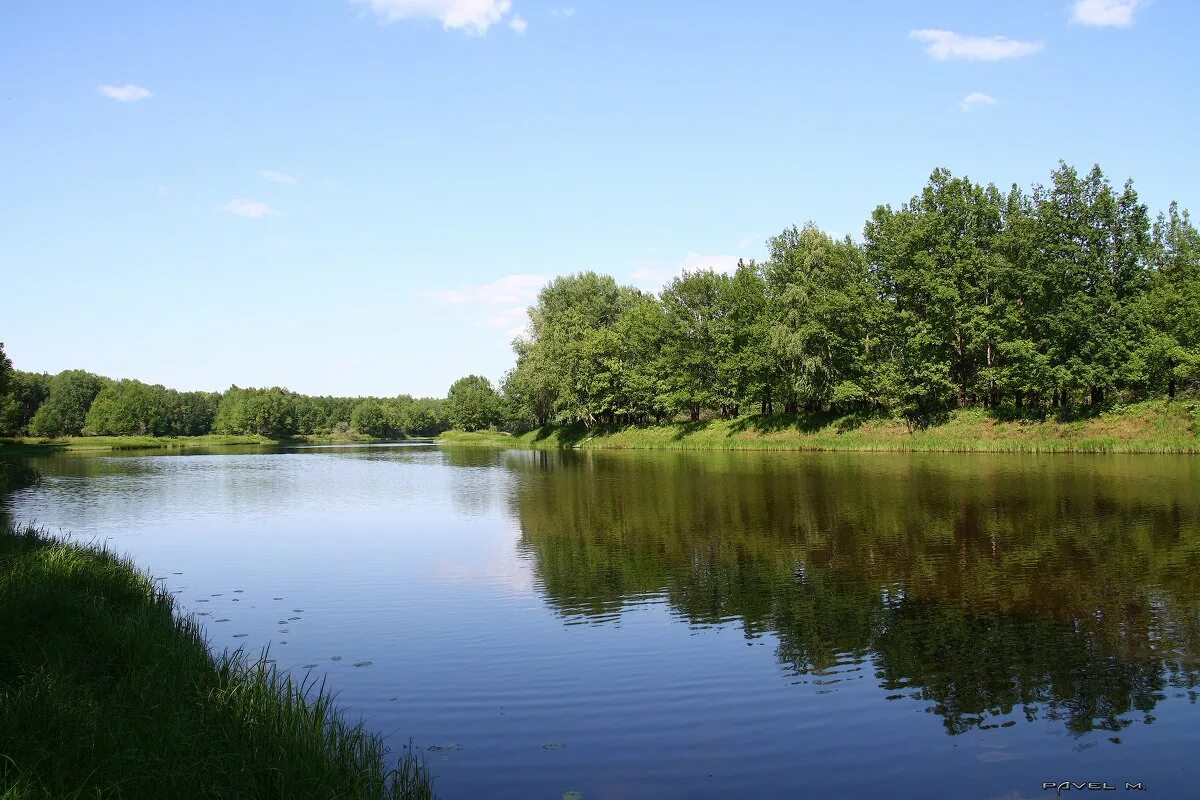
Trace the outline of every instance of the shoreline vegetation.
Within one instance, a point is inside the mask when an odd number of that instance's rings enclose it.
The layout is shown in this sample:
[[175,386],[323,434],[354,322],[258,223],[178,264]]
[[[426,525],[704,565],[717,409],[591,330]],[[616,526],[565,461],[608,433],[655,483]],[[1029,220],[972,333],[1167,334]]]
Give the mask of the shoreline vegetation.
[[69,437],[65,448],[261,444],[300,441],[369,441],[441,436],[441,441],[487,441],[489,434],[461,435],[453,431],[513,431],[504,441],[549,446],[841,449],[1197,452],[1195,415],[1172,404],[1200,401],[1200,230],[1176,203],[1154,216],[1128,181],[1115,187],[1098,165],[1083,173],[1061,161],[1045,184],[1003,189],[937,168],[921,191],[901,206],[877,205],[858,239],[836,238],[811,222],[768,238],[765,260],[740,260],[734,270],[687,269],[653,293],[592,271],[558,276],[545,285],[527,311],[528,324],[512,343],[516,361],[498,385],[476,373],[454,381],[444,398],[308,396],[277,386],[198,393],[71,369],[52,375],[15,370],[0,344],[0,437]]
[[432,798],[431,780],[424,763],[407,748],[397,757],[384,747],[381,738],[344,719],[323,682],[290,677],[264,655],[253,661],[240,651],[211,654],[200,625],[190,616],[181,616],[172,596],[129,560],[102,548],[71,542],[32,528],[2,527],[0,531],[0,700],[0,794],[4,800],[99,797],[380,798]]
[[433,442],[433,437],[374,437],[354,434],[338,435],[314,435],[275,438],[251,434],[234,435],[207,434],[194,436],[149,436],[135,435],[101,436],[28,437],[0,438],[0,455],[54,451],[113,451],[151,449],[181,449],[253,446],[289,446],[309,444],[383,444],[403,442]]
[[526,448],[841,451],[1085,453],[1159,453],[1200,454],[1200,401],[1148,401],[1088,415],[1006,419],[973,408],[949,413],[944,419],[925,427],[912,427],[902,418],[871,417],[825,414],[794,414],[717,419],[646,426],[599,425],[589,428],[581,424],[549,426],[522,433],[447,431],[436,439],[441,444]]

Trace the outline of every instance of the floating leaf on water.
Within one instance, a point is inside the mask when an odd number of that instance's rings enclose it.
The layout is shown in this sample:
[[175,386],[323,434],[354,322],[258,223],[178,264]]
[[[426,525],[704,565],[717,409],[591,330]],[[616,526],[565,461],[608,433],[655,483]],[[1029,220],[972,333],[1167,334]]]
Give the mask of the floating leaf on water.
[[306,664],[301,666],[305,669],[310,669],[315,668],[319,665],[316,664]]
[[206,603],[210,601],[207,599],[198,599],[197,602],[202,603]]
[[238,602],[241,601],[237,598],[234,598],[233,597],[232,602]]
[[284,598],[280,597],[274,597],[271,599],[276,600],[281,600]]
[[304,609],[293,609],[292,611],[295,613],[303,613],[304,611]]
[[281,645],[286,645],[288,642],[285,640],[283,640],[278,643]]
[[575,790],[571,790],[563,793],[562,800],[583,800],[583,792]]
[[290,633],[289,632],[289,630],[287,629],[279,629],[278,632],[284,634]]
[[282,619],[277,621],[277,624],[283,625],[287,625],[288,620],[287,620]]
[[371,661],[360,661],[353,664],[354,667],[365,667],[370,666],[374,663]]
[[330,658],[333,661],[338,661],[342,660],[342,656],[334,656]]
[[181,572],[174,572],[171,574],[176,575],[181,575],[185,573]]
[[231,621],[227,618],[222,618],[220,619],[215,620],[215,622],[219,623],[223,623]]
[[233,635],[233,638],[244,638],[248,636],[248,634],[244,633],[241,633]]
[[565,743],[548,743],[541,746],[546,750],[558,750],[563,749],[566,747]]
[[301,617],[295,616],[291,617],[288,617],[289,621],[296,621],[301,619]]
[[237,589],[232,591],[235,593],[244,593],[244,590],[240,589]]
[[198,612],[194,615],[201,617],[210,616],[209,612]]
[[457,743],[430,745],[427,749],[431,751],[458,751],[462,750],[462,745]]
[[223,596],[222,593],[214,593],[209,596],[213,597],[218,597]]

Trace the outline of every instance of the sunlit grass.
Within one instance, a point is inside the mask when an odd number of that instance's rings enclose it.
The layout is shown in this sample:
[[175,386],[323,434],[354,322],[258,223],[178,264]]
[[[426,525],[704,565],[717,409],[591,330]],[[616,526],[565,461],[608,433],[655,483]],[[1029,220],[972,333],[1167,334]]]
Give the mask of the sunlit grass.
[[895,418],[840,416],[830,414],[755,416],[647,426],[552,426],[516,435],[492,432],[447,432],[438,437],[442,443],[545,448],[791,450],[1073,453],[1200,453],[1200,404],[1195,401],[1146,401],[1092,415],[1007,418],[976,408],[951,413],[935,424],[917,427]]
[[128,561],[104,550],[70,543],[34,530],[0,529],[0,799],[32,798],[429,798],[433,794],[425,765],[410,752],[388,754],[380,738],[342,718],[324,684],[306,678],[298,681],[262,657],[250,661],[240,651],[213,656],[196,621],[178,616],[172,597]]

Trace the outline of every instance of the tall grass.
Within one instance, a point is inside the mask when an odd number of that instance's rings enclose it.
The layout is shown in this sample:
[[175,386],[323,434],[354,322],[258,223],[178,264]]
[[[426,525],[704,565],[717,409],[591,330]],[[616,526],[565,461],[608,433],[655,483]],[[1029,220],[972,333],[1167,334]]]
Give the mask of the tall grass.
[[342,718],[323,683],[293,679],[262,657],[252,661],[239,651],[213,656],[195,619],[180,616],[171,597],[127,560],[102,549],[70,543],[30,528],[0,528],[0,799],[125,798],[432,798],[430,778],[424,764],[406,749],[397,759],[387,752],[380,738]]

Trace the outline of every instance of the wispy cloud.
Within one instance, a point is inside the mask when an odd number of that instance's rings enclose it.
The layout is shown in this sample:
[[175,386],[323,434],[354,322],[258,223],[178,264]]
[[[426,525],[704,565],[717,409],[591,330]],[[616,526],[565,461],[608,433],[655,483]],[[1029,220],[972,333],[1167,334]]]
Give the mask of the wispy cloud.
[[528,22],[519,15],[514,14],[510,19],[508,23],[509,27],[519,35],[524,35],[528,27]]
[[1135,13],[1139,7],[1146,4],[1146,0],[1076,0],[1073,7],[1072,21],[1083,25],[1103,27],[1127,27],[1133,25]]
[[367,6],[386,23],[417,18],[435,19],[442,23],[444,30],[461,30],[471,34],[482,35],[492,26],[501,22],[512,10],[511,0],[349,0],[354,3]]
[[298,183],[297,178],[288,174],[271,170],[261,170],[260,175],[263,179],[273,183],[294,185]]
[[571,7],[560,7],[551,9],[551,16],[564,18],[573,16],[575,13],[575,8]]
[[246,198],[234,198],[224,205],[224,210],[242,217],[255,219],[279,213],[266,204],[258,201]]
[[1000,36],[986,37],[965,36],[951,31],[934,29],[911,30],[908,37],[925,44],[926,53],[935,60],[948,60],[952,59],[978,61],[994,61],[1022,57],[1041,51],[1044,46],[1041,42],[1020,41]]
[[441,304],[454,305],[473,303],[477,304],[508,305],[533,302],[544,285],[550,281],[549,277],[536,274],[512,274],[487,283],[463,285],[453,289],[432,292],[433,299]]
[[756,241],[756,237],[752,236],[745,236],[740,239],[738,243],[739,249],[744,249],[748,247]]
[[686,271],[690,272],[706,269],[711,269],[716,272],[731,274],[736,271],[739,257],[734,255],[705,255],[689,252],[681,262],[669,263],[644,263],[637,266],[629,273],[628,279],[641,289],[652,291],[658,291],[666,284]]
[[969,111],[981,105],[996,105],[998,101],[993,97],[984,93],[978,92],[971,92],[960,101],[960,108],[964,111]]
[[117,101],[126,103],[139,101],[153,96],[149,90],[143,87],[132,84],[128,84],[121,86],[108,85],[106,84],[98,87],[98,91],[104,96]]
[[472,307],[478,326],[503,330],[505,335],[510,339],[521,334],[525,331],[528,320],[527,310],[535,301],[541,289],[552,279],[548,276],[536,274],[511,274],[486,283],[462,285],[452,289],[431,292],[432,299],[441,305]]

